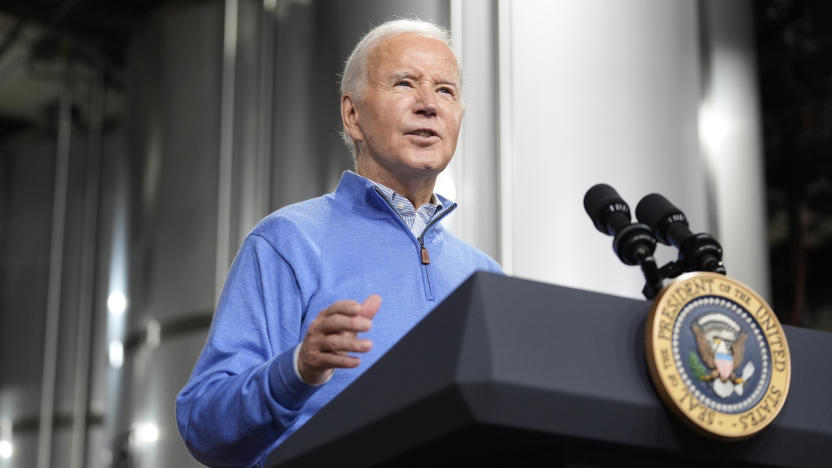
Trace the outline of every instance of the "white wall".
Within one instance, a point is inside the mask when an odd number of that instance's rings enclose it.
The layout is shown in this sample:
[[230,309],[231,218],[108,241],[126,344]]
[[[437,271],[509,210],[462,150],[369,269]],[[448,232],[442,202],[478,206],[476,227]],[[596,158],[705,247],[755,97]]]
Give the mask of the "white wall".
[[[507,272],[518,276],[569,286],[640,298],[643,279],[638,268],[621,265],[611,248],[612,239],[596,231],[584,211],[582,201],[587,189],[600,181],[614,186],[633,209],[644,194],[660,192],[687,214],[694,232],[715,232],[708,201],[717,197],[706,192],[712,187],[700,149],[699,124],[703,85],[698,3],[682,0],[580,0],[499,0],[495,2],[452,2],[452,25],[459,29],[454,35],[463,54],[466,90],[480,79],[478,98],[487,98],[489,85],[497,107],[470,104],[456,163],[463,168],[496,160],[497,181],[474,172],[453,174],[459,187],[496,184],[497,206],[477,207],[477,214],[464,219],[460,234],[488,252],[496,253]],[[723,243],[731,258],[762,261],[729,271],[767,270],[764,255],[739,253],[750,247],[740,242]],[[496,11],[493,26],[480,20],[476,28],[491,28],[496,45],[471,36],[474,10]],[[499,235],[496,247],[473,233],[489,229],[488,217],[496,213]],[[765,294],[768,285],[756,278],[733,274]],[[760,196],[760,185],[735,187],[747,198]],[[660,246],[657,257],[663,263],[676,257],[674,249]],[[498,117],[492,122],[471,116],[475,110],[490,112]],[[497,137],[493,154],[481,146]],[[496,75],[484,57],[492,57],[497,66]],[[745,153],[759,159],[759,150]],[[748,44],[736,53],[749,53]],[[721,223],[722,233],[732,228]]]

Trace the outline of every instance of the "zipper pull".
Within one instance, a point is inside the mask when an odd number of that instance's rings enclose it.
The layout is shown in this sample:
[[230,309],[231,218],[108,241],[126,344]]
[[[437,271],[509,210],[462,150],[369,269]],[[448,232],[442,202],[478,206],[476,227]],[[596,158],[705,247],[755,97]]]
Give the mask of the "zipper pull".
[[421,261],[423,265],[427,265],[430,264],[430,260],[428,251],[425,247],[423,242],[420,239],[421,251]]

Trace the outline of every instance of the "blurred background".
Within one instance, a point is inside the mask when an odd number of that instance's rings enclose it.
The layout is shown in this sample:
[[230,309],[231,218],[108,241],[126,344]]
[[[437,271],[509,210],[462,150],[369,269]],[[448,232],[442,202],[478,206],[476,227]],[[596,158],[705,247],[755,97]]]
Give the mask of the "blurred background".
[[[461,205],[447,225],[459,235],[500,261],[508,273],[524,278],[640,298],[641,272],[617,262],[609,238],[595,231],[582,206],[583,193],[598,181],[614,185],[632,208],[647,193],[660,192],[687,213],[693,232],[709,231],[723,243],[728,274],[751,286],[771,303],[784,323],[832,330],[832,289],[825,269],[832,259],[832,99],[832,4],[818,0],[719,1],[715,0],[363,0],[5,0],[0,6],[0,467],[197,467],[180,441],[174,419],[174,397],[187,379],[207,333],[218,291],[242,238],[262,216],[282,206],[331,191],[353,160],[340,138],[338,75],[352,47],[368,28],[394,16],[419,17],[449,27],[463,65],[466,114],[456,156],[436,189]],[[657,252],[664,263],[675,256],[670,248]]]

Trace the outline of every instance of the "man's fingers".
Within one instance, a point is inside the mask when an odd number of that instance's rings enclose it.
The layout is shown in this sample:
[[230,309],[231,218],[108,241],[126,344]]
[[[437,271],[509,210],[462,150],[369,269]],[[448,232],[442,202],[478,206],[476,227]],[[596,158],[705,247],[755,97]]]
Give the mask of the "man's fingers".
[[322,353],[317,356],[314,363],[310,367],[322,370],[326,369],[341,368],[352,368],[357,367],[360,363],[360,359],[357,357],[349,355],[345,355],[330,353]]
[[360,359],[347,353],[361,353],[369,351],[373,346],[370,340],[356,338],[357,333],[368,332],[372,324],[371,320],[377,312],[381,304],[381,297],[374,293],[362,303],[351,300],[337,301],[321,311],[312,323],[301,345],[298,363],[298,369],[304,381],[315,384],[324,381],[334,368],[353,368],[360,365]]
[[337,335],[327,335],[323,343],[324,350],[335,353],[356,352],[367,352],[372,348],[372,344],[371,340],[365,339],[358,339],[353,336]]
[[360,314],[365,317],[372,318],[378,310],[381,304],[381,297],[377,294],[372,294],[361,304],[353,300],[341,300],[333,303],[325,309],[321,311],[319,315],[327,316],[339,314],[350,316]]
[[372,319],[379,309],[382,301],[381,297],[377,294],[371,294],[360,306],[360,315],[369,319]]
[[317,331],[323,334],[337,334],[343,332],[350,332],[354,333],[365,332],[369,330],[372,324],[371,320],[367,318],[358,315],[354,316],[348,316],[347,315],[331,315],[323,318],[317,325]]
[[341,300],[333,303],[321,312],[319,315],[329,316],[337,314],[350,315],[350,316],[359,314],[361,311],[362,305],[353,300]]

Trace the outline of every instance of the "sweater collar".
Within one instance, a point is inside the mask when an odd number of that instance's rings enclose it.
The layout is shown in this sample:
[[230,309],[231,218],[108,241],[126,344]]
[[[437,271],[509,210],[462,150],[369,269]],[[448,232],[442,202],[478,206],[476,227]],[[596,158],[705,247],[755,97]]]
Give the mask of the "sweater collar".
[[[366,216],[377,218],[388,217],[391,213],[389,207],[381,195],[375,191],[375,187],[376,183],[350,170],[344,171],[337,187],[334,193],[334,197],[337,202],[349,208]],[[435,194],[445,211],[456,204],[455,203],[439,194]]]

